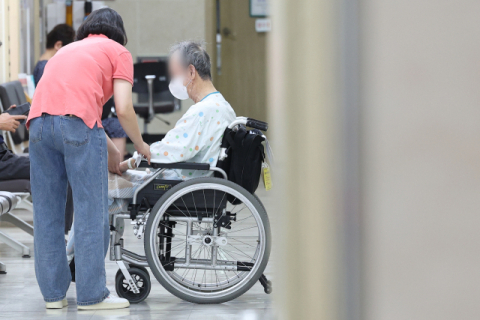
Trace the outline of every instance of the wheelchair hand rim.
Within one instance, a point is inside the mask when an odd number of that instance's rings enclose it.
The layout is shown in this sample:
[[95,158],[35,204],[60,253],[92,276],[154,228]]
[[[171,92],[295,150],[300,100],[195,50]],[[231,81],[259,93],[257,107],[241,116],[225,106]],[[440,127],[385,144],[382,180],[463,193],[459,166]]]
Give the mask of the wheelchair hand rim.
[[[166,199],[161,206],[156,212],[152,212],[155,216],[152,225],[156,230],[165,212],[176,200],[193,191],[205,189],[211,189],[226,192],[240,200],[250,211],[254,217],[258,228],[260,244],[255,253],[255,263],[253,268],[248,272],[243,272],[239,271],[239,273],[248,273],[239,282],[225,289],[218,291],[204,291],[194,290],[178,282],[165,270],[158,257],[158,249],[156,246],[156,232],[150,232],[149,239],[151,251],[147,255],[153,260],[154,266],[160,273],[162,277],[168,284],[187,295],[205,298],[211,298],[213,299],[223,297],[244,287],[244,285],[251,281],[257,281],[256,274],[263,260],[266,249],[266,236],[264,224],[257,210],[250,199],[249,199],[237,190],[231,187],[222,184],[210,183],[196,183],[181,189],[174,193]],[[236,187],[241,188],[240,186],[235,185]],[[150,213],[150,218],[153,216]]]

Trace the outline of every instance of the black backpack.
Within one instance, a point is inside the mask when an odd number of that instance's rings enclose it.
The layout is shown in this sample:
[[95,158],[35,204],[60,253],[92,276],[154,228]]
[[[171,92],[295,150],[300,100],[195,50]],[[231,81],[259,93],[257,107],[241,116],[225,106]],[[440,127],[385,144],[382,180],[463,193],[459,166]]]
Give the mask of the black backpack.
[[239,126],[237,132],[227,128],[222,139],[222,148],[226,148],[225,152],[227,156],[224,160],[219,160],[217,166],[226,172],[229,180],[241,186],[253,194],[258,187],[260,179],[262,167],[265,158],[264,147],[262,143],[265,139],[262,132],[256,129],[248,131],[244,126]]

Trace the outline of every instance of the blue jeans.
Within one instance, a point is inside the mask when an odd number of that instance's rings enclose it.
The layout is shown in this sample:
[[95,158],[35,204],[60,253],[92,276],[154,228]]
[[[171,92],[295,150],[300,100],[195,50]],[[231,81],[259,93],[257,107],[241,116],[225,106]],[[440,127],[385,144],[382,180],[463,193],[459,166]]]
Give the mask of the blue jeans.
[[91,130],[80,118],[67,116],[53,116],[45,114],[40,117],[32,119],[30,123],[30,141],[31,183],[34,212],[34,248],[36,277],[43,296],[46,302],[60,301],[64,298],[71,282],[71,276],[65,252],[64,224],[68,181],[72,187],[75,217],[74,231],[77,239],[75,246],[77,305],[89,305],[101,302],[110,294],[106,287],[105,258],[109,243],[109,228],[107,200],[108,180],[106,135],[103,129],[96,126]]

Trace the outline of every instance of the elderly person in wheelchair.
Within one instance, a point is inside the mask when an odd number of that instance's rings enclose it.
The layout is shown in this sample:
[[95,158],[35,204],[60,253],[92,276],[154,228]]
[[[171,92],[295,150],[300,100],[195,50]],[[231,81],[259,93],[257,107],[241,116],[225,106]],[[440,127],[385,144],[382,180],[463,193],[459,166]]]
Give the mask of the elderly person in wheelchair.
[[[246,292],[259,279],[266,291],[271,292],[270,282],[262,275],[268,261],[270,230],[265,210],[257,197],[240,186],[227,180],[226,172],[216,167],[218,160],[226,159],[224,133],[241,125],[267,129],[265,123],[242,117],[236,118],[234,110],[212,83],[210,58],[200,43],[186,40],[172,47],[169,60],[170,90],[175,97],[182,100],[190,98],[195,102],[162,140],[150,145],[152,170],[128,170],[147,165],[138,155],[121,163],[109,175],[109,210],[111,224],[110,259],[116,261],[120,268],[116,277],[116,289],[118,294],[133,303],[142,302],[150,292],[150,276],[145,267],[150,267],[154,275],[165,288],[178,297],[191,302],[202,303],[218,303],[231,300]],[[133,219],[134,234],[140,239],[145,234],[145,257],[129,251],[123,248],[124,219]],[[66,247],[69,260],[73,257],[73,236]],[[211,177],[216,170],[224,179]]]
[[[208,54],[199,42],[185,41],[173,46],[170,53],[169,68],[171,79],[169,88],[174,97],[181,100],[191,99],[195,102],[161,141],[156,142],[151,145],[152,163],[171,163],[182,162],[205,163],[215,166],[220,152],[221,140],[226,127],[236,118],[235,112],[219,91],[216,90],[212,82],[211,71],[211,62]],[[111,199],[116,199],[109,209],[110,213],[125,211],[126,198],[131,198],[135,189],[144,181],[149,178],[150,174],[143,172],[126,170],[137,168],[141,156],[135,155],[134,157],[121,163],[118,168],[117,175],[109,174],[109,195]],[[166,170],[161,177],[176,180],[183,180],[208,175],[207,171],[187,170]]]

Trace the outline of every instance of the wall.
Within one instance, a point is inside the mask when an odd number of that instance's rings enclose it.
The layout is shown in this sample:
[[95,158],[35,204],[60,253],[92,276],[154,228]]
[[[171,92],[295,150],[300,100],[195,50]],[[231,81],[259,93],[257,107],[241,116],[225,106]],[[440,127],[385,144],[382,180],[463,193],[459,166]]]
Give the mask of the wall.
[[279,257],[275,260],[276,275],[273,281],[279,319],[323,320],[340,318],[342,305],[341,301],[342,290],[340,286],[342,249],[338,225],[341,219],[341,210],[339,203],[342,197],[339,191],[342,172],[340,167],[341,131],[339,118],[341,107],[339,97],[340,86],[337,20],[337,0],[305,0],[300,3],[295,0],[279,0],[272,3],[273,11],[273,28],[268,51],[268,103],[272,142],[276,157],[273,179],[273,191],[275,195],[275,208],[268,214],[280,228],[273,229],[273,249]]
[[7,81],[7,56],[8,52],[7,47],[7,26],[8,28],[7,19],[7,5],[5,0],[0,0],[0,41],[3,43],[0,47],[0,83]]
[[3,44],[0,48],[0,83],[18,79],[18,75],[20,66],[20,25],[19,20],[20,7],[19,0],[0,0],[0,40]]
[[480,2],[473,0],[416,1],[412,0],[398,1],[366,0],[361,2],[362,130],[364,277],[364,320],[478,319],[480,312],[480,168],[480,30],[479,26]]
[[[229,102],[239,116],[246,116],[265,121],[267,116],[266,97],[266,43],[267,33],[256,33],[255,28],[255,18],[249,17],[249,0],[224,0],[220,1],[222,40],[221,58],[222,62],[221,75],[218,75],[216,66],[217,52],[215,43],[216,27],[216,15],[215,0],[206,0],[207,32],[208,51],[211,55],[215,86]],[[226,29],[230,33],[224,33]]]
[[[205,39],[205,4],[203,0],[116,0],[105,3],[110,7],[118,12],[123,18],[128,38],[127,49],[131,52],[135,62],[137,56],[163,56],[167,55],[171,46],[176,42],[191,39]],[[155,118],[149,125],[149,133],[164,133],[174,126],[176,122],[192,103],[191,99],[182,103],[182,111],[162,116],[172,123],[168,126]],[[139,123],[143,128],[143,120],[139,119]]]

